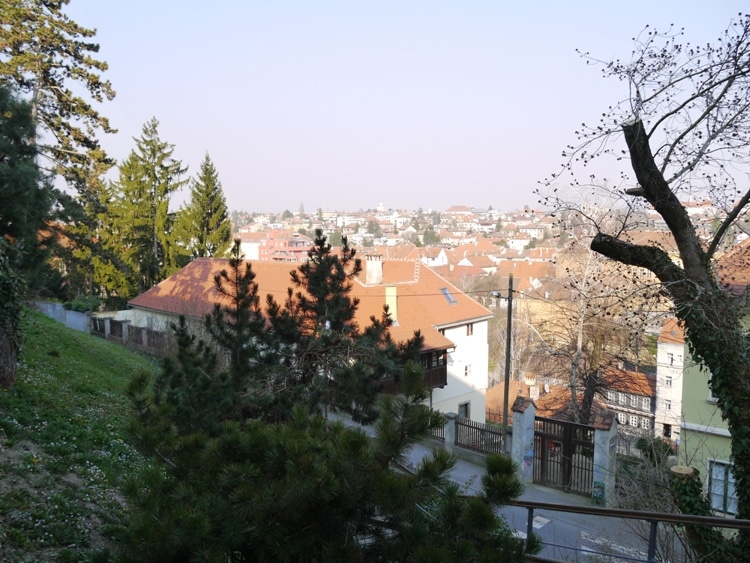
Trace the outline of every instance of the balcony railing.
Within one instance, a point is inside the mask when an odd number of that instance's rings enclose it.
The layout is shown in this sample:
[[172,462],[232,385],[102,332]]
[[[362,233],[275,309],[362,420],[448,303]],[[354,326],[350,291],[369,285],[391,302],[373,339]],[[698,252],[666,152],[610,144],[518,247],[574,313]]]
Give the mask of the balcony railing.
[[[431,389],[444,387],[447,383],[447,365],[424,369],[423,380],[426,386]],[[393,378],[386,378],[383,383],[383,393],[394,395],[401,391]]]
[[[661,524],[672,524],[687,527],[713,527],[733,530],[750,529],[750,520],[731,519],[720,517],[711,517],[681,514],[662,513],[606,508],[588,507],[533,501],[516,500],[511,505],[527,509],[527,523],[526,538],[530,537],[534,530],[534,510],[541,510],[588,515],[598,519],[605,518],[613,518],[642,521],[649,523],[649,531],[645,557],[618,555],[610,553],[598,552],[588,549],[582,550],[576,547],[549,543],[542,541],[543,546],[565,550],[570,550],[574,552],[585,551],[585,556],[600,555],[607,561],[614,560],[636,561],[647,563],[655,563],[660,560],[656,557],[657,543],[657,533]],[[529,560],[549,563],[563,560],[541,556],[529,556]],[[613,521],[613,526],[618,525]]]

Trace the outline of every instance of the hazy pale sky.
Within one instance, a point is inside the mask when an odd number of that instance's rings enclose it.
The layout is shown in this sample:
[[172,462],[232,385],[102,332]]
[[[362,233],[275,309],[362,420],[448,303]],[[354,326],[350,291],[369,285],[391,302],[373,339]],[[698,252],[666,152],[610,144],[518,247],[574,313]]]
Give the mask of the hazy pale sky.
[[525,1],[423,0],[334,1],[320,0],[207,0],[72,0],[65,11],[80,24],[94,29],[117,97],[100,108],[120,133],[102,138],[103,145],[118,162],[127,157],[146,120],[157,117],[161,139],[175,145],[175,155],[195,175],[206,151],[217,167],[229,208],[251,211],[316,210],[354,210],[372,208],[381,203],[390,208],[443,210],[453,204],[509,209],[538,204],[532,192],[540,180],[558,168],[565,145],[575,142],[574,130],[583,122],[593,122],[609,105],[627,97],[626,84],[601,78],[601,70],[587,65],[575,52],[576,47],[604,60],[629,57],[633,38],[647,25],[665,31],[671,23],[684,28],[691,43],[712,42],[739,12],[747,9],[746,0]]

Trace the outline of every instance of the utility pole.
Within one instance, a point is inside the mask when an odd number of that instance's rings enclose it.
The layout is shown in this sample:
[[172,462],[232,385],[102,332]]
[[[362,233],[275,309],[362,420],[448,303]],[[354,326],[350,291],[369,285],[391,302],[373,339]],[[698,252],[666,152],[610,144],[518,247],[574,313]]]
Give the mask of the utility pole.
[[510,455],[508,425],[509,391],[511,359],[512,318],[513,288],[513,276],[511,272],[509,275],[508,298],[506,334],[505,369],[504,379],[503,430],[504,450],[506,455]]

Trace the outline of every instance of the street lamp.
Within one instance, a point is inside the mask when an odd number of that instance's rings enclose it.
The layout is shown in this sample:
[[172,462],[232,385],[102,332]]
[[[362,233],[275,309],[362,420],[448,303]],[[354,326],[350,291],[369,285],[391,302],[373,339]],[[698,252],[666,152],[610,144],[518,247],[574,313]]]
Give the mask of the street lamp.
[[[509,390],[511,359],[512,316],[513,284],[513,276],[510,272],[509,277],[506,334],[505,369],[504,380],[503,417],[503,430],[504,450],[506,455],[509,455],[508,430],[508,412]],[[493,291],[491,294],[496,297],[501,297],[500,291]]]

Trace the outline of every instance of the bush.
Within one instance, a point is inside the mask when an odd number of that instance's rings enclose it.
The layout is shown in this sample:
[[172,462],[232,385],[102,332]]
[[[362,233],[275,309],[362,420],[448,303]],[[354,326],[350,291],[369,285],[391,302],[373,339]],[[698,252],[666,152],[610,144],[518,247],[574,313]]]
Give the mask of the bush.
[[95,296],[87,297],[89,296],[78,295],[71,301],[65,303],[64,305],[65,309],[84,313],[90,310],[94,311],[99,309],[102,303],[101,299]]

